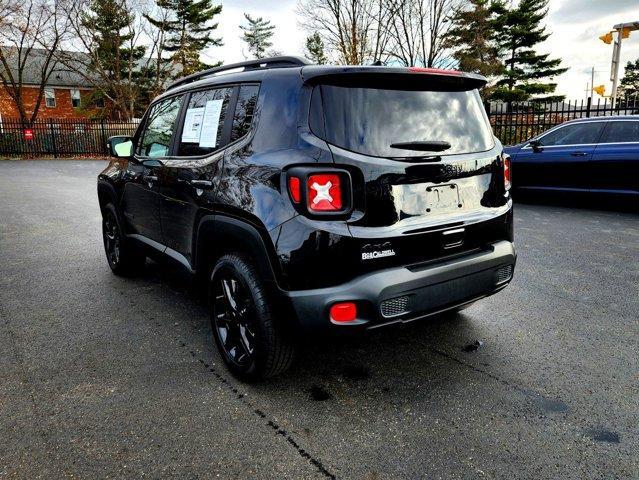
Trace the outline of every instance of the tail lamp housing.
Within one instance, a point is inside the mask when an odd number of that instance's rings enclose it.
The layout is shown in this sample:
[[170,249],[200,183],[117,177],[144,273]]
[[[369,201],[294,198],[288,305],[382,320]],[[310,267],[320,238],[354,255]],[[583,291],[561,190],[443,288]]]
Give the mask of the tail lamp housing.
[[507,154],[503,154],[502,157],[503,168],[504,182],[504,186],[506,191],[510,190],[512,185],[512,178],[511,157]]
[[315,167],[295,167],[286,172],[286,183],[289,196],[296,209],[305,215],[313,217],[334,216],[344,216],[350,212],[352,204],[352,180],[348,171],[341,169],[319,169]]

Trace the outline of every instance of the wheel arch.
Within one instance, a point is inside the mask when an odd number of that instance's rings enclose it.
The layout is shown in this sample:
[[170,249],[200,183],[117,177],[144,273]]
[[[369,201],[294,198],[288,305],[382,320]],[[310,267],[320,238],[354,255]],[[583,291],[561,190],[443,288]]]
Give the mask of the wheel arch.
[[115,189],[112,185],[108,183],[103,180],[98,180],[97,189],[99,204],[101,212],[103,212],[105,206],[109,203],[113,203],[113,204],[117,212],[117,197]]
[[247,254],[252,258],[263,280],[276,283],[282,286],[282,276],[276,261],[275,249],[267,233],[262,233],[253,225],[244,220],[224,215],[215,214],[205,216],[200,219],[198,226],[195,249],[195,268],[198,276],[203,277],[209,274],[214,262],[223,255],[230,252],[238,252]]

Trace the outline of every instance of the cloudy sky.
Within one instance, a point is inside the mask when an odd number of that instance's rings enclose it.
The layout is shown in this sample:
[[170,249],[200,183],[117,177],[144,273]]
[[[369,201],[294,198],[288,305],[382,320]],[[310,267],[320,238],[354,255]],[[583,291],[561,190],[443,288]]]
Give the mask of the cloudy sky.
[[[563,59],[564,65],[570,70],[558,78],[558,91],[570,98],[581,98],[585,96],[586,83],[590,81],[591,68],[595,66],[595,85],[604,84],[610,92],[610,63],[613,45],[606,45],[597,38],[610,30],[613,25],[624,22],[639,21],[639,0],[550,0],[547,26],[552,35],[541,48]],[[209,61],[222,60],[226,63],[244,60],[246,51],[243,43],[240,39],[241,32],[238,26],[243,22],[243,12],[269,19],[277,26],[273,48],[286,54],[301,55],[306,34],[299,25],[295,12],[297,0],[223,0],[223,12],[220,19],[220,27],[225,46],[209,50],[205,56]],[[622,43],[622,66],[628,61],[639,58],[639,30]]]

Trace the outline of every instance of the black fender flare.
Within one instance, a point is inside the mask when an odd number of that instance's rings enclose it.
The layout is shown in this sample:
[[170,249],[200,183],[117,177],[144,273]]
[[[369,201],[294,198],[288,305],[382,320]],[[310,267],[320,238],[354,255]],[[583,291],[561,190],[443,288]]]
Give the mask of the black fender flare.
[[254,225],[246,221],[233,217],[219,214],[210,214],[202,217],[198,224],[195,249],[195,261],[196,271],[200,274],[206,274],[211,266],[206,264],[211,247],[214,251],[227,250],[233,250],[228,246],[235,246],[241,250],[249,252],[257,267],[263,280],[281,285],[282,277],[277,267],[275,249],[267,234],[267,241]]
[[110,183],[102,179],[98,179],[97,185],[97,189],[99,204],[101,211],[106,203],[102,201],[103,195],[109,198],[116,208],[116,212],[118,208],[118,203],[116,191],[114,186]]

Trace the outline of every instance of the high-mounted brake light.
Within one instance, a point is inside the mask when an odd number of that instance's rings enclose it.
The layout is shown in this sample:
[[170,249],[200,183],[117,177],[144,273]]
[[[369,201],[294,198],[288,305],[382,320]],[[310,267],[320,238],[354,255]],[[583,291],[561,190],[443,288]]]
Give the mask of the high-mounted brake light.
[[340,175],[336,174],[314,174],[308,176],[307,183],[307,194],[308,208],[312,211],[326,212],[342,210],[343,206],[342,189]]
[[439,74],[448,75],[461,75],[463,72],[456,70],[451,70],[434,68],[420,67],[408,67],[408,70],[412,72],[419,73]]
[[357,308],[355,302],[340,302],[332,305],[330,309],[330,320],[334,322],[342,323],[355,321],[357,317]]
[[503,156],[504,185],[507,192],[511,187],[512,183],[511,181],[512,177],[511,170],[511,159],[509,155],[505,154]]
[[288,184],[289,192],[292,199],[294,203],[299,203],[301,199],[301,194],[300,179],[296,177],[289,177]]

